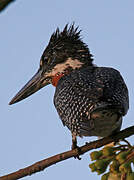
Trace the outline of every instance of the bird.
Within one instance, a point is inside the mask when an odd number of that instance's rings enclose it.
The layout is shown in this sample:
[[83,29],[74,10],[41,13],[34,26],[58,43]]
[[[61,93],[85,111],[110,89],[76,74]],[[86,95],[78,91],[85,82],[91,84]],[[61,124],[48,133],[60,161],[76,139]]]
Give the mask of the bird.
[[81,30],[79,30],[79,26],[76,27],[74,23],[70,24],[66,24],[62,31],[58,27],[51,36],[49,42],[44,51],[40,59],[40,64],[37,72],[31,79],[14,97],[10,102],[10,105],[18,102],[26,98],[39,90],[47,85],[51,84],[55,87],[54,102],[55,107],[62,122],[71,132],[72,138],[72,149],[77,148],[77,137],[89,136],[93,136],[104,137],[111,135],[120,131],[122,123],[123,116],[127,114],[129,107],[129,100],[128,89],[124,80],[122,76],[119,71],[111,67],[99,67],[93,63],[94,59],[89,49],[87,44],[83,42],[81,35]]

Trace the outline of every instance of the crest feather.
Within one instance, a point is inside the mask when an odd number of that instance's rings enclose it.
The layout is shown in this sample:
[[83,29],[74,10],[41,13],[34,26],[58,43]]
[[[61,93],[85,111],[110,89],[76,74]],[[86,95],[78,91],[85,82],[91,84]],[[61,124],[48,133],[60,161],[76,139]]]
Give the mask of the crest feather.
[[50,43],[56,43],[58,40],[58,42],[61,41],[73,41],[71,42],[75,41],[73,42],[81,41],[80,32],[82,31],[77,29],[79,28],[78,26],[76,27],[74,26],[74,22],[72,25],[68,26],[68,24],[66,24],[63,30],[63,31],[60,32],[59,28],[56,29],[56,30],[52,35],[50,39]]

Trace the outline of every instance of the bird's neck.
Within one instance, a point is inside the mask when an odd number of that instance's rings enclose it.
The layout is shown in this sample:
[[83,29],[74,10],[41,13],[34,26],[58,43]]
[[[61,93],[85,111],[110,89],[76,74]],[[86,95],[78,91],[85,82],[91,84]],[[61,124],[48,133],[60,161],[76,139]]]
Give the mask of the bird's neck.
[[73,70],[81,68],[83,65],[84,64],[77,59],[74,59],[68,58],[64,63],[58,64],[55,66],[51,73],[52,80],[52,84],[53,86],[57,86],[59,79],[63,76],[72,72]]
[[58,81],[59,81],[62,76],[63,78],[64,74],[62,73],[57,75],[56,75],[52,77],[52,85],[56,87],[58,83]]

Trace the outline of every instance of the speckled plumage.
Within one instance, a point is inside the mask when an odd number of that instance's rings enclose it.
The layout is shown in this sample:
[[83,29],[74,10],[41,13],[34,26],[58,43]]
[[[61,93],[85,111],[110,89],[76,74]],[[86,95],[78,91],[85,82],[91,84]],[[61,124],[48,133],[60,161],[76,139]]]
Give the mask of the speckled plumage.
[[[99,67],[92,67],[84,67],[74,71],[70,74],[66,75],[60,79],[56,88],[54,99],[54,103],[60,117],[64,125],[68,127],[71,131],[73,133],[80,136],[106,136],[110,134],[120,128],[121,124],[121,117],[127,113],[128,107],[128,93],[127,88],[119,72],[113,68]],[[99,116],[96,118],[95,114]]]

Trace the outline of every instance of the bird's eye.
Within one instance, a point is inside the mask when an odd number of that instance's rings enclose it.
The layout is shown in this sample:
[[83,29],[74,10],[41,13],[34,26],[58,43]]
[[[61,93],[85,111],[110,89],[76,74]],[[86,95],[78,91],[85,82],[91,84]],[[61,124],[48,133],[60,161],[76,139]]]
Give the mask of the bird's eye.
[[48,64],[50,61],[51,60],[47,57],[42,57],[40,61],[40,66],[41,68],[44,64]]
[[49,63],[50,59],[48,57],[44,57],[44,59],[43,59],[45,64]]

